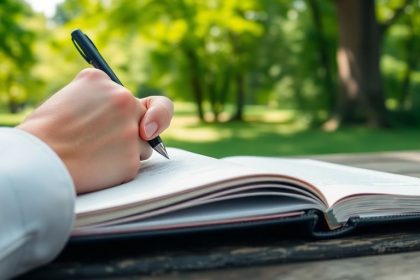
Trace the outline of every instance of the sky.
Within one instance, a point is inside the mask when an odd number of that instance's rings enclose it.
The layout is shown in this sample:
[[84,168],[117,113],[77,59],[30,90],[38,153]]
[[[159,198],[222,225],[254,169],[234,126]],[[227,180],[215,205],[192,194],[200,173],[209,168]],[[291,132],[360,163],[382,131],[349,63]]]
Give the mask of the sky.
[[25,0],[26,2],[30,4],[35,11],[44,13],[47,17],[52,17],[54,14],[56,5],[64,1],[65,0]]

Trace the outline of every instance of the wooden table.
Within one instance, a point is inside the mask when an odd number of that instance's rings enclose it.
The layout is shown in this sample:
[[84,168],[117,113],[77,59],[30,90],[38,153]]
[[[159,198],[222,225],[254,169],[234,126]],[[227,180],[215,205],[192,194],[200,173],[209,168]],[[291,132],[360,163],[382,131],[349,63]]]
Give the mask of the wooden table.
[[[21,279],[104,279],[138,279],[140,275],[142,279],[376,279],[420,279],[420,221],[411,223],[382,225],[374,228],[364,228],[348,236],[329,240],[315,240],[302,234],[296,229],[291,228],[291,232],[280,231],[275,227],[262,230],[193,235],[189,236],[158,238],[102,243],[89,245],[69,246],[53,263],[24,275]],[[312,156],[312,158],[354,166],[420,177],[420,151],[363,154]]]

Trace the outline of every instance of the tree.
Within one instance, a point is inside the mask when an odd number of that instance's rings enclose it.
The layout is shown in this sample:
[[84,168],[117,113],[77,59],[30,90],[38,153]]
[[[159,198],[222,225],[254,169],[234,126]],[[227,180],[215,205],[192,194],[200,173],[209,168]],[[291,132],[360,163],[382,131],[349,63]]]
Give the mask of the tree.
[[339,72],[339,95],[337,101],[337,107],[335,117],[326,124],[326,127],[332,128],[336,127],[340,124],[353,123],[365,123],[370,126],[375,127],[386,127],[390,124],[387,110],[385,106],[385,99],[383,91],[382,80],[379,63],[380,59],[382,40],[385,32],[398,18],[404,11],[405,6],[410,2],[407,0],[394,12],[393,16],[383,23],[379,23],[376,18],[375,0],[336,0],[336,5],[338,17],[339,33],[339,45],[337,53],[337,60]]
[[398,107],[401,112],[406,109],[410,109],[412,105],[410,93],[410,86],[414,72],[416,68],[420,63],[418,56],[419,51],[420,53],[420,39],[418,35],[420,31],[420,19],[418,15],[420,7],[419,5],[411,5],[408,15],[405,19],[405,24],[408,32],[406,37],[403,43],[404,55],[404,59],[406,62],[406,67],[404,71],[401,87],[401,91],[398,100]]
[[[253,55],[263,31],[261,23],[250,17],[248,11],[257,11],[262,9],[258,2],[249,0],[243,1],[189,1],[185,0],[169,1],[154,1],[135,4],[131,1],[121,0],[114,7],[114,24],[123,25],[128,35],[135,27],[142,26],[141,32],[137,36],[143,36],[156,43],[155,56],[159,58],[158,63],[164,63],[166,67],[154,67],[165,71],[158,76],[165,76],[172,68],[173,83],[183,84],[183,93],[187,88],[195,101],[199,118],[205,120],[205,105],[209,104],[210,110],[206,115],[211,115],[210,120],[218,121],[220,115],[224,110],[225,102],[233,100],[236,105],[235,119],[242,119],[243,112],[246,77],[254,68],[256,59]],[[121,7],[129,7],[130,13],[121,13]],[[145,17],[138,17],[138,14],[146,14]],[[166,55],[166,59],[160,58]]]
[[2,61],[0,67],[0,84],[2,85],[0,94],[6,102],[11,113],[16,113],[19,109],[21,104],[25,98],[25,90],[22,85],[28,78],[29,70],[35,61],[31,46],[34,40],[34,35],[32,31],[24,25],[25,19],[31,16],[31,11],[27,4],[21,0],[17,1],[13,0],[3,0],[1,4],[0,13],[0,60]]
[[333,71],[329,55],[330,51],[330,47],[325,37],[325,33],[319,3],[317,0],[307,0],[308,5],[311,11],[311,13],[316,32],[316,43],[318,50],[319,62],[323,70],[323,78],[324,92],[327,93],[327,108],[328,112],[332,112],[334,108],[336,98],[336,94],[335,85],[333,77]]

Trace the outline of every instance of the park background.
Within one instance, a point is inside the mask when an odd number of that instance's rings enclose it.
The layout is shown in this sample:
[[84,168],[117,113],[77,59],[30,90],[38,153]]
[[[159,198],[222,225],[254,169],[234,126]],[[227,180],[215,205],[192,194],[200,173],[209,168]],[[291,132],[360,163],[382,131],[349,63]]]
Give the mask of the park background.
[[20,0],[0,0],[0,125],[15,126],[39,104],[74,78],[79,71],[88,66],[72,44],[69,33],[79,27],[92,39],[125,86],[137,96],[164,95],[172,99],[175,105],[175,115],[171,126],[162,136],[167,146],[177,147],[215,157],[242,154],[281,156],[332,153],[420,149],[420,0],[205,0],[66,0],[58,3],[54,12],[47,15],[34,9],[35,0],[30,3]]

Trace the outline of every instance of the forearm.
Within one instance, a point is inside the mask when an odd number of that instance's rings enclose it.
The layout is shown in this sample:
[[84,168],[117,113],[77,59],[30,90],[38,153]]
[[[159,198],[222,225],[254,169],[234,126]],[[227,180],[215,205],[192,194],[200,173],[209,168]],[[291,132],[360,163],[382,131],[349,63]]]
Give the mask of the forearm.
[[74,208],[75,194],[72,180],[65,166],[55,153],[44,143],[35,137],[21,130],[12,128],[0,128],[0,222],[1,226],[0,235],[0,279],[6,279],[17,275],[51,260],[59,253],[65,244],[71,231],[74,218]]

